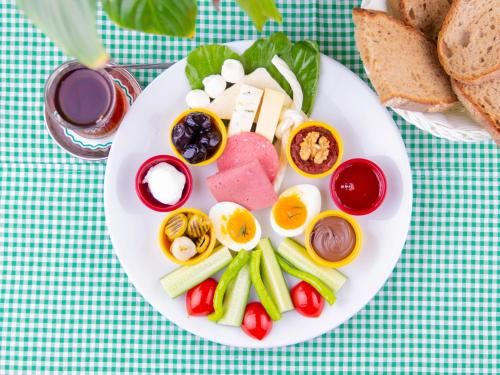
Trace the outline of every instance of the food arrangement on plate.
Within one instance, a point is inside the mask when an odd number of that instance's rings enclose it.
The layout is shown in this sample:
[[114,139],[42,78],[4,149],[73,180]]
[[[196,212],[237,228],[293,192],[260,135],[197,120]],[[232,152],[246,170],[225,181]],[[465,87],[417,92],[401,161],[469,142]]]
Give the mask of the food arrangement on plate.
[[[387,12],[363,9],[353,9],[356,44],[370,79],[383,104],[394,108],[411,122],[438,135],[457,140],[466,140],[468,136],[466,129],[471,129],[471,139],[476,139],[478,135],[471,125],[458,130],[453,128],[454,122],[467,124],[468,120],[464,118],[467,112],[474,121],[488,132],[493,140],[500,146],[500,47],[498,26],[500,22],[500,1],[457,0],[452,3],[447,0],[432,1],[416,0],[389,0],[385,1],[363,1],[365,7],[379,6],[387,8]],[[441,112],[443,116],[411,114],[413,112]]]
[[[377,209],[384,200],[387,182],[383,171],[373,161],[362,159],[343,160],[343,135],[332,125],[311,117],[318,85],[320,54],[315,42],[303,41],[292,44],[284,34],[278,32],[267,39],[258,39],[241,56],[222,44],[200,46],[189,54],[185,71],[192,90],[185,95],[187,109],[178,114],[170,125],[165,144],[170,146],[175,156],[161,155],[146,160],[136,174],[136,191],[141,201],[150,209],[168,213],[159,227],[159,247],[168,259],[181,266],[163,277],[160,282],[169,298],[177,298],[186,293],[186,313],[192,316],[208,316],[207,322],[239,327],[248,335],[259,340],[264,339],[283,314],[295,310],[306,317],[320,317],[325,302],[333,304],[347,277],[336,269],[354,261],[362,248],[362,231],[353,215],[367,215]],[[217,202],[206,212],[185,205],[193,191],[200,189],[207,190]],[[323,184],[340,210],[323,210],[322,194],[316,185],[306,182],[328,177],[330,181]],[[202,181],[193,181],[190,170],[211,165],[217,165],[217,171]],[[304,183],[281,189],[289,165]],[[262,227],[270,228],[283,239],[277,247],[263,234]],[[285,273],[299,280],[295,286],[287,285]],[[248,301],[252,287],[259,301]]]

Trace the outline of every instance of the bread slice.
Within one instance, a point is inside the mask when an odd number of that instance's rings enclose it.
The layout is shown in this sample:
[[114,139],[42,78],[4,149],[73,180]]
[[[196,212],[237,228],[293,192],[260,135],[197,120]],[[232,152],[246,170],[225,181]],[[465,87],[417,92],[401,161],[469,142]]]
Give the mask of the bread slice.
[[500,78],[489,80],[479,84],[466,84],[452,79],[452,86],[458,97],[465,107],[476,120],[480,124],[489,132],[496,143],[500,146]]
[[394,16],[409,25],[420,30],[430,39],[436,41],[443,22],[450,8],[451,0],[389,0],[388,2],[389,8]]
[[440,112],[448,109],[458,101],[452,90],[449,79],[441,67],[437,58],[434,44],[428,40],[421,32],[381,12],[355,8],[353,12],[353,17],[356,28],[355,33],[356,44],[371,81],[380,98],[383,105],[414,111],[427,112]]
[[441,63],[448,74],[457,80],[467,83],[477,83],[500,76],[500,0],[455,0],[452,5],[444,21],[438,40],[438,53]]

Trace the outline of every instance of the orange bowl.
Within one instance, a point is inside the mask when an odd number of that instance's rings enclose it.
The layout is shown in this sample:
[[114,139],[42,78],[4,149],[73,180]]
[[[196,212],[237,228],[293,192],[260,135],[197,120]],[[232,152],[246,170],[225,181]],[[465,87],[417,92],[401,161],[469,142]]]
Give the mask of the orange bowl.
[[[192,108],[185,111],[178,115],[172,123],[169,130],[169,140],[172,151],[177,157],[186,163],[192,166],[204,166],[209,164],[217,160],[222,154],[226,146],[228,136],[226,127],[224,123],[220,117],[214,113],[206,109],[202,108]],[[182,155],[178,150],[173,143],[172,138],[172,133],[174,126],[178,123],[185,117],[189,114],[194,112],[200,112],[205,114],[209,116],[214,122],[217,128],[221,135],[221,142],[216,152],[209,158],[199,163],[193,164],[188,162]]]
[[192,265],[197,263],[208,257],[212,252],[215,246],[216,242],[215,230],[213,225],[210,221],[210,231],[209,229],[210,240],[209,244],[206,250],[203,252],[186,261],[181,261],[174,257],[170,250],[171,242],[168,238],[165,233],[165,228],[167,223],[170,218],[177,214],[197,214],[204,217],[208,219],[208,215],[201,211],[197,209],[193,208],[181,208],[169,213],[162,222],[160,226],[159,233],[159,241],[161,249],[168,259],[177,264],[184,265]]

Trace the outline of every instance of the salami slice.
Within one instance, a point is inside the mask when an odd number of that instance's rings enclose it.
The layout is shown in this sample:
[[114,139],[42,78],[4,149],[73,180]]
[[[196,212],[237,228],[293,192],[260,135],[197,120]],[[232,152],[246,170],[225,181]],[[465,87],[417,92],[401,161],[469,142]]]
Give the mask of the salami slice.
[[250,210],[257,210],[269,207],[273,205],[278,198],[269,179],[259,161],[254,160],[247,163],[218,173],[207,178],[207,183],[212,194],[218,202],[227,201],[237,203]]
[[247,163],[253,160],[257,160],[261,163],[271,183],[275,179],[279,165],[279,158],[276,150],[272,143],[267,140],[264,136],[253,132],[243,132],[229,137],[226,147],[221,157],[217,160],[217,164],[219,171],[224,171]]

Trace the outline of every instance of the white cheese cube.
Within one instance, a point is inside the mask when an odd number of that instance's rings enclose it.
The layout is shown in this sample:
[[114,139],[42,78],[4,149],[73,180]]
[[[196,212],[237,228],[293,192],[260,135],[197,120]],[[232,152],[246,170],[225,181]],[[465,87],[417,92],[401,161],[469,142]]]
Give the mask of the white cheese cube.
[[235,108],[230,121],[228,132],[229,136],[242,132],[246,132],[251,131],[252,126],[256,116],[262,98],[263,90],[247,85],[242,85],[239,93],[236,99]]

